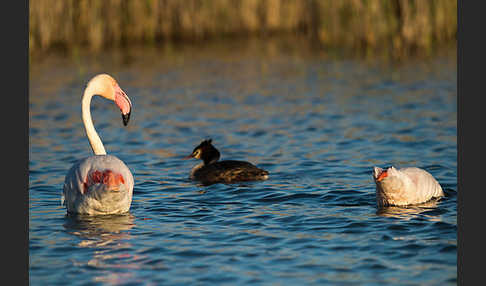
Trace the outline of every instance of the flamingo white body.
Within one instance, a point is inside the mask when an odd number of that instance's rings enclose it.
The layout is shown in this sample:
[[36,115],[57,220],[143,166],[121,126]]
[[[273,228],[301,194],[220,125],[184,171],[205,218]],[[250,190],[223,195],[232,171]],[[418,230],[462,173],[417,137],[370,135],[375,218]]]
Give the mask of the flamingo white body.
[[423,169],[412,167],[397,169],[392,166],[385,170],[378,167],[373,167],[373,177],[376,184],[376,198],[378,207],[389,206],[403,206],[424,203],[434,198],[444,196],[444,193],[440,185],[432,175]]
[[90,105],[92,96],[99,95],[114,101],[121,111],[124,125],[128,123],[131,110],[131,103],[128,97],[113,78],[106,74],[99,74],[89,81],[85,90],[82,100],[82,118],[91,147],[95,155],[80,160],[71,167],[66,176],[63,188],[62,201],[66,206],[68,212],[72,213],[93,215],[125,213],[129,211],[132,200],[134,182],[133,175],[123,161],[112,155],[107,155],[102,142],[93,125],[90,112]]

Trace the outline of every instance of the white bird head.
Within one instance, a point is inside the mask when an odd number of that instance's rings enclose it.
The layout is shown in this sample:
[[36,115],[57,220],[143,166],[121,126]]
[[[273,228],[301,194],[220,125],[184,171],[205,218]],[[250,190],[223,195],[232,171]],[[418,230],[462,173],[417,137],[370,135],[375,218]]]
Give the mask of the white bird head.
[[373,177],[375,181],[376,182],[380,182],[385,179],[385,178],[390,177],[397,175],[398,171],[392,166],[388,168],[384,169],[375,166],[374,168],[373,166]]
[[131,101],[126,94],[120,87],[117,82],[114,78],[107,74],[99,74],[94,77],[89,81],[87,85],[87,89],[93,94],[99,95],[104,97],[110,100],[114,101],[119,108],[122,114],[123,123],[126,127],[129,121],[132,107]]

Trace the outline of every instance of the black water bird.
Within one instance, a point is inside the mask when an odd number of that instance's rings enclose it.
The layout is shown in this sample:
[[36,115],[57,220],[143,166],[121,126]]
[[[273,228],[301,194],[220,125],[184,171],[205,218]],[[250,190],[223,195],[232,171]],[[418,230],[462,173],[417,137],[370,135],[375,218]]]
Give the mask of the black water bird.
[[201,182],[202,184],[207,185],[218,183],[230,183],[248,181],[264,180],[268,179],[269,172],[259,168],[249,162],[233,160],[226,160],[218,161],[220,157],[220,152],[211,144],[212,138],[201,142],[193,151],[189,156],[185,157],[185,159],[193,158],[202,160],[203,162],[192,168],[190,178]]

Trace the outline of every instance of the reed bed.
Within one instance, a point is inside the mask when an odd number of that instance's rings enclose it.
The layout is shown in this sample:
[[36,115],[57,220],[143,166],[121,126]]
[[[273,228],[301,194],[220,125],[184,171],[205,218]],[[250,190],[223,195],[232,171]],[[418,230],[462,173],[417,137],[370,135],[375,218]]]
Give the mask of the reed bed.
[[108,47],[124,47],[134,44],[155,44],[177,41],[202,41],[215,38],[255,36],[268,37],[285,34],[301,35],[322,47],[344,48],[355,50],[361,53],[378,53],[385,50],[391,51],[393,56],[402,56],[415,53],[430,53],[437,47],[450,44],[455,44],[457,31],[457,0],[451,0],[293,0],[96,0],[30,0],[29,5],[29,47],[30,55],[44,53],[55,48],[70,50],[74,48],[81,48],[96,52]]

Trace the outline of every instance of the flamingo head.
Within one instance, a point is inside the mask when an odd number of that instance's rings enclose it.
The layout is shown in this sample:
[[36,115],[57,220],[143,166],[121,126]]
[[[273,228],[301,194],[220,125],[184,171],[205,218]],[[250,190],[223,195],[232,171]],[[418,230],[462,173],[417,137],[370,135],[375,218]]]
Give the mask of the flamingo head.
[[378,167],[374,167],[373,170],[373,177],[376,183],[377,182],[378,183],[383,181],[385,178],[396,175],[397,170],[392,166],[391,167],[383,169]]
[[115,102],[115,103],[119,108],[121,112],[124,126],[128,124],[130,117],[132,105],[130,100],[126,94],[120,87],[117,82],[114,78],[107,74],[100,74],[91,79],[88,85],[93,91],[94,94],[97,94]]

